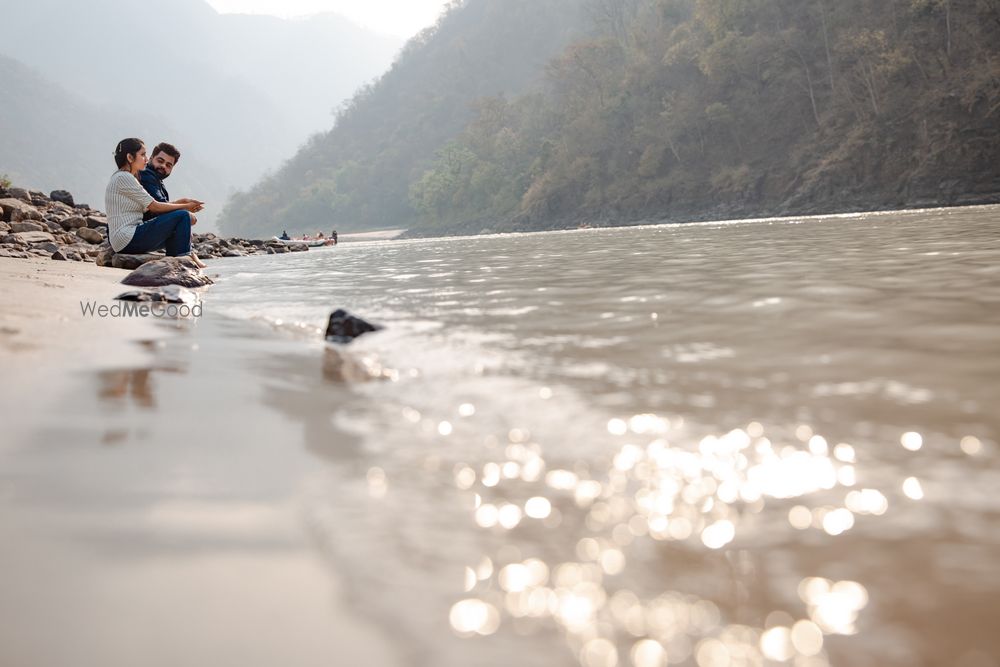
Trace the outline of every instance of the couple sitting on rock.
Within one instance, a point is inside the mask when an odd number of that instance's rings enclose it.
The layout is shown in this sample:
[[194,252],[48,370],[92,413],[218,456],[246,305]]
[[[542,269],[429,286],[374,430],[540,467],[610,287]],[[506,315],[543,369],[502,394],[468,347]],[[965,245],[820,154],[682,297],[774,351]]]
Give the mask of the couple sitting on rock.
[[130,138],[120,141],[113,154],[118,170],[112,174],[105,196],[106,210],[108,218],[109,241],[115,253],[142,254],[165,248],[167,256],[189,256],[200,268],[205,266],[191,250],[191,227],[198,221],[193,214],[203,209],[203,202],[186,198],[170,202],[162,181],[169,176],[181,154],[171,144],[161,143],[154,148],[151,158],[147,158],[146,147],[141,139]]

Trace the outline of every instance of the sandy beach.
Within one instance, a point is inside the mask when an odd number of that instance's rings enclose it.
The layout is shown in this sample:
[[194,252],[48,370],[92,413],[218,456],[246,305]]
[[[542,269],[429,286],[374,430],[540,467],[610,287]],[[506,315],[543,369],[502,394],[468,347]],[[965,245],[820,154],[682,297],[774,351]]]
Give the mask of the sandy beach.
[[[142,318],[104,318],[84,315],[80,304],[115,305],[114,296],[131,289],[119,283],[129,272],[125,270],[100,267],[90,263],[52,261],[45,259],[24,260],[0,258],[0,280],[5,287],[0,293],[0,360],[7,374],[33,376],[49,367],[68,372],[103,365],[133,363],[142,357],[142,349],[134,342],[167,336],[167,329]],[[15,383],[4,383],[5,389]]]

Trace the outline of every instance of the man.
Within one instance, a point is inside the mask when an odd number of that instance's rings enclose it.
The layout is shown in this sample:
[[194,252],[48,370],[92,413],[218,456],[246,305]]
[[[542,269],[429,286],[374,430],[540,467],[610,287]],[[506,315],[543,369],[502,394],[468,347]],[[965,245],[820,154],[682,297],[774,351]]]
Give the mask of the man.
[[[170,176],[180,157],[180,152],[172,145],[164,141],[154,147],[148,166],[139,175],[140,182],[146,191],[156,200],[162,202],[170,202],[169,196],[164,186],[163,181]],[[156,216],[148,211],[144,215],[143,219],[148,220]],[[178,199],[176,203],[185,203],[196,201],[186,198]],[[198,221],[192,213],[191,218],[191,224],[194,225]]]

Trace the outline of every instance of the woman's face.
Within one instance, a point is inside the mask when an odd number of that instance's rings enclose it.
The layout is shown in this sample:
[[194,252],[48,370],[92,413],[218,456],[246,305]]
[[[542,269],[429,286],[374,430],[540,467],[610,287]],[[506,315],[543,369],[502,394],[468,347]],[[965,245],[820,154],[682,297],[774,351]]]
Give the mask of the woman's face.
[[146,168],[148,162],[146,149],[145,145],[141,145],[133,160],[130,164],[130,171],[135,172],[141,171]]

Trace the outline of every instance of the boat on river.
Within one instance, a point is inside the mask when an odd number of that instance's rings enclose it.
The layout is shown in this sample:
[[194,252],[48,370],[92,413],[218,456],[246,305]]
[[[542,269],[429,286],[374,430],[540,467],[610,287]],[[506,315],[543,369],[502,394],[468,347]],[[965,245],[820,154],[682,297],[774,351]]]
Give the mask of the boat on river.
[[293,238],[289,239],[285,239],[275,236],[273,239],[287,245],[296,244],[304,244],[310,247],[320,247],[328,245],[335,245],[334,239],[297,239]]

